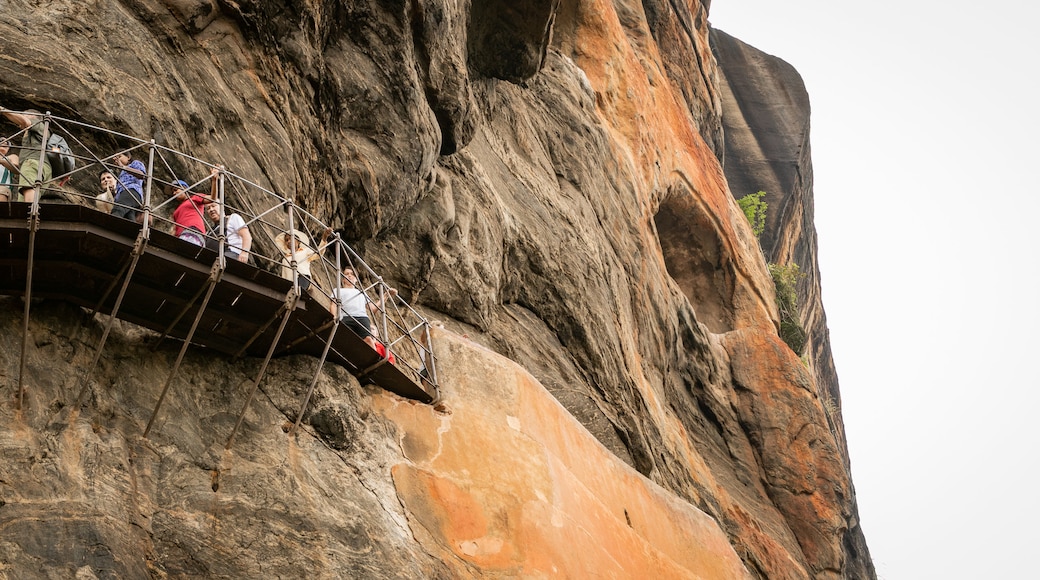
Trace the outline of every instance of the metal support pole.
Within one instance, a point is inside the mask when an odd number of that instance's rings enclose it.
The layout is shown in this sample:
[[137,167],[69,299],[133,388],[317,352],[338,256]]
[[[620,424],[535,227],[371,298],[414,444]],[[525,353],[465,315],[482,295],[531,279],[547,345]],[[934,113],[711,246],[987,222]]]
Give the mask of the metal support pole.
[[379,281],[379,306],[381,313],[381,341],[384,345],[384,358],[389,358],[390,352],[390,343],[387,322],[386,289],[386,285],[380,276]]
[[27,361],[28,345],[29,340],[28,327],[32,294],[32,280],[36,235],[39,229],[40,220],[39,211],[39,201],[42,191],[42,182],[44,164],[46,160],[46,148],[49,137],[50,114],[48,112],[43,121],[43,130],[36,179],[34,185],[35,193],[28,218],[29,241],[28,246],[26,282],[24,297],[23,326],[23,338],[19,368],[18,385],[18,394],[16,409],[21,410],[23,405],[25,388],[24,381],[25,369]]
[[432,342],[432,336],[430,330],[429,323],[426,323],[425,328],[426,349],[427,351],[426,355],[427,359],[426,363],[426,368],[435,389],[439,391],[433,345]]
[[300,426],[300,422],[304,420],[304,415],[311,400],[311,396],[314,392],[314,387],[318,382],[318,377],[324,364],[329,356],[329,351],[332,347],[332,343],[336,336],[336,332],[339,327],[339,312],[340,306],[339,291],[343,286],[343,276],[339,258],[340,248],[338,244],[342,243],[339,238],[339,234],[336,234],[336,288],[332,294],[332,330],[329,334],[329,338],[326,342],[326,346],[321,353],[321,359],[318,363],[318,367],[314,374],[314,378],[311,382],[311,388],[307,391],[307,395],[300,407],[300,416],[296,417],[296,422],[289,431],[289,438]]
[[217,201],[219,210],[218,215],[218,258],[221,270],[226,269],[226,260],[225,256],[227,231],[226,226],[227,217],[226,213],[224,183],[225,177],[222,168],[217,177],[218,199]]
[[143,437],[147,438],[173,380],[177,373],[196,330],[207,307],[213,292],[221,276],[220,261],[219,258],[214,264],[208,283],[206,294],[188,333],[183,342],[175,362],[165,383],[155,407],[143,433]]
[[110,315],[101,339],[96,349],[95,355],[90,365],[85,371],[81,380],[81,387],[72,409],[78,409],[88,389],[89,379],[99,360],[113,324],[116,319],[130,282],[139,259],[144,252],[147,241],[144,230],[139,235],[131,254],[131,258],[126,270],[126,274]]
[[296,259],[298,248],[296,240],[294,218],[294,204],[292,200],[288,200],[289,205],[288,210],[288,223],[289,227],[288,234],[289,238],[288,243],[288,247],[290,251],[289,263],[292,270],[292,275],[293,289],[298,297],[301,293],[299,281],[298,265]]
[[226,443],[225,450],[229,450],[236,434],[253,399],[282,334],[290,319],[299,296],[292,289],[286,299],[286,303],[285,312],[278,330],[269,348],[256,379],[254,380],[252,389],[245,403],[238,419]]
[[333,325],[327,340],[308,391],[301,405],[297,420],[288,433],[291,438],[295,432],[299,427],[314,390],[322,369],[326,360],[339,325],[338,319]]
[[153,177],[155,153],[155,141],[153,138],[148,145],[148,160],[146,177],[145,182],[144,196],[142,202],[142,230],[141,234],[145,239],[149,238],[151,215],[151,195],[153,184]]

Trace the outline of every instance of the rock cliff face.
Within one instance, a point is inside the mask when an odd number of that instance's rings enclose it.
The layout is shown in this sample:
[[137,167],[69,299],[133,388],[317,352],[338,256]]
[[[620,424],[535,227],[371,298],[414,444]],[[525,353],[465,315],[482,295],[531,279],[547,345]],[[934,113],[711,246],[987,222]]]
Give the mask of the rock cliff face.
[[[188,150],[292,197],[339,228],[380,272],[448,328],[438,335],[447,409],[416,406],[359,386],[340,369],[327,369],[304,431],[288,438],[283,430],[313,369],[313,359],[279,359],[233,450],[222,452],[255,360],[230,363],[201,351],[193,353],[156,436],[139,439],[171,353],[148,351],[146,335],[129,327],[106,353],[84,409],[68,409],[99,333],[96,320],[72,325],[73,308],[47,303],[34,307],[27,408],[12,408],[21,341],[19,301],[5,302],[0,454],[0,577],[54,577],[299,576],[302,570],[319,577],[634,576],[650,568],[671,577],[854,578],[874,576],[856,516],[841,423],[828,413],[837,385],[819,370],[830,365],[821,308],[810,370],[776,337],[776,305],[766,263],[784,245],[813,249],[810,198],[791,205],[789,221],[804,225],[797,238],[775,222],[764,255],[731,195],[722,167],[727,87],[710,47],[706,3],[615,0],[450,1],[141,0],[110,2],[4,0],[1,106],[49,110]],[[769,124],[768,115],[748,125],[751,132]],[[727,168],[741,155],[726,148]]]
[[[778,264],[797,264],[804,275],[799,282],[798,290],[801,322],[807,333],[806,359],[821,397],[826,401],[827,416],[847,466],[849,462],[840,407],[838,379],[831,354],[826,318],[822,302],[815,227],[813,221],[813,185],[809,138],[810,116],[809,99],[800,76],[788,63],[757,50],[719,30],[712,30],[711,41],[720,66],[720,82],[725,140],[724,169],[729,185],[736,197],[765,190],[768,205],[767,225],[760,239],[767,261]],[[851,560],[855,563],[869,563],[867,548],[862,533],[846,535],[848,553],[864,555]],[[874,572],[869,568],[854,563],[849,575],[864,577]]]

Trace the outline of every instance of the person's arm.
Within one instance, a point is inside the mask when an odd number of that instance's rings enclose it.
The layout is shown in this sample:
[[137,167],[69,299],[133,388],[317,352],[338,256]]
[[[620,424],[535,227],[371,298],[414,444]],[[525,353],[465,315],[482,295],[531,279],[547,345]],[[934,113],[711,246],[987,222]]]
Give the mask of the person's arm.
[[225,166],[221,165],[216,167],[211,168],[211,186],[210,201],[218,201],[219,193],[218,189],[219,179],[219,175]]
[[[368,301],[367,304],[369,311],[374,319],[377,316],[379,312],[385,310],[385,301],[381,296],[378,305],[373,301]],[[387,293],[390,297],[392,301],[395,296],[396,297],[398,292],[396,288],[391,287],[387,289]]]
[[22,114],[11,111],[5,111],[1,114],[21,129],[25,129],[29,127],[33,124],[33,120],[27,116]]
[[330,242],[329,238],[332,232],[332,228],[326,228],[323,233],[317,252],[320,253],[326,249]]
[[240,262],[248,262],[249,258],[249,249],[250,251],[252,241],[251,234],[247,226],[244,226],[238,230],[238,234],[242,239],[240,251],[238,258]]
[[133,160],[128,164],[124,165],[120,164],[121,157],[118,154],[115,159],[116,163],[120,168],[120,169],[129,173],[139,179],[143,179],[146,174],[146,169],[143,162],[139,160]]
[[18,170],[20,160],[17,154],[10,153],[0,157],[0,164],[6,167],[13,172]]

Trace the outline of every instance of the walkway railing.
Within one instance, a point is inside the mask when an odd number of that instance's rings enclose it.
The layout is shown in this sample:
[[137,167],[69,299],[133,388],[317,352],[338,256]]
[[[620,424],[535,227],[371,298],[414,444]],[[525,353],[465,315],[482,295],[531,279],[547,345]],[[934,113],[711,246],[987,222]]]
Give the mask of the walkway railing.
[[[35,116],[37,123],[6,136],[11,148],[4,159],[35,157],[40,168],[47,162],[49,137],[57,133],[68,141],[75,168],[46,179],[41,170],[32,186],[36,190],[27,225],[30,235],[26,284],[22,357],[19,370],[19,409],[22,403],[32,279],[33,242],[40,223],[40,202],[88,205],[136,220],[140,229],[134,253],[138,258],[152,230],[174,230],[174,211],[194,213],[194,221],[213,225],[198,233],[219,256],[213,267],[209,293],[238,249],[238,259],[293,281],[285,309],[292,310],[297,300],[305,296],[322,304],[333,316],[327,328],[314,329],[326,343],[323,364],[336,332],[352,332],[340,328],[340,290],[344,288],[343,269],[351,267],[372,311],[372,332],[384,363],[392,363],[412,374],[416,383],[437,387],[436,365],[428,321],[397,294],[327,223],[288,197],[270,190],[228,169],[154,142],[46,113]],[[119,163],[121,154],[138,159],[136,176],[141,186],[139,199],[134,190],[122,188],[113,200],[99,200],[101,172],[108,171],[117,177],[133,170]],[[229,245],[227,224],[232,215],[239,215],[253,243]],[[31,150],[21,148],[20,143],[29,131],[42,129],[42,145]],[[131,261],[112,315],[115,319],[121,301],[134,299],[125,294],[137,257]],[[172,193],[178,189],[207,201],[199,204],[186,204]],[[12,200],[19,196],[18,173],[13,171]],[[196,318],[201,316],[210,297],[204,296]],[[0,113],[15,113],[28,117],[32,113],[0,109]],[[220,211],[206,210],[205,205],[213,205]]]

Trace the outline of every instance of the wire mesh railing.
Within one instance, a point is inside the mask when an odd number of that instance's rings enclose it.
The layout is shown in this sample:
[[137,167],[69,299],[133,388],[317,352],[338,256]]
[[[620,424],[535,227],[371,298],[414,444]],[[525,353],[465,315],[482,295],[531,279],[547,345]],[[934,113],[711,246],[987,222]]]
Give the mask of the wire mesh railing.
[[38,216],[40,203],[72,203],[87,206],[138,223],[145,239],[152,230],[166,231],[187,243],[217,251],[220,271],[229,259],[270,271],[292,281],[296,296],[307,296],[329,310],[335,323],[343,323],[380,354],[384,361],[408,371],[417,384],[426,384],[437,390],[436,363],[432,347],[429,322],[380,277],[328,224],[289,197],[264,187],[228,168],[144,139],[48,113],[0,109],[0,114],[18,128],[0,139],[0,178],[0,202],[6,189],[9,199],[31,202],[31,215]]

